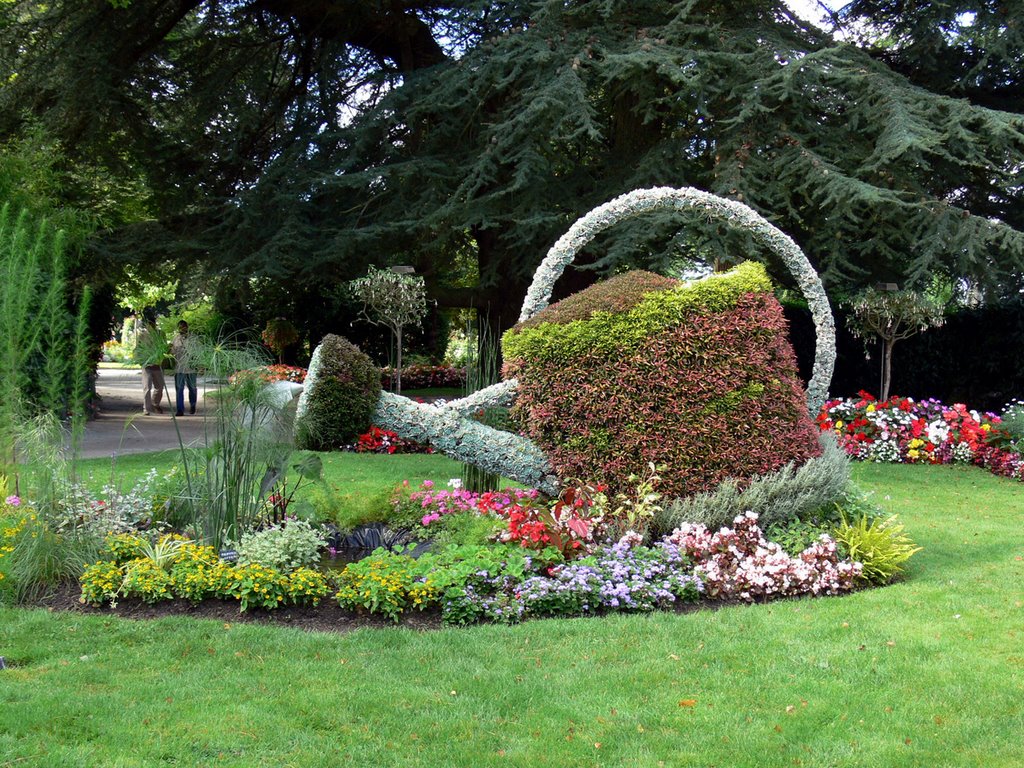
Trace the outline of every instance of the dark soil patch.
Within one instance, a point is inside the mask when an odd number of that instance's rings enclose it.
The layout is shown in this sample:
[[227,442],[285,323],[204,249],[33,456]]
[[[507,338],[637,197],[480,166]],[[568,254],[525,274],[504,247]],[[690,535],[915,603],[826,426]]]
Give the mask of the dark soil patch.
[[[146,620],[175,616],[214,620],[226,623],[254,623],[293,627],[309,631],[344,633],[363,628],[403,627],[418,631],[436,630],[443,627],[440,609],[436,608],[403,614],[397,623],[384,617],[358,613],[339,607],[336,602],[326,598],[319,606],[287,606],[272,611],[254,609],[241,613],[236,603],[211,598],[196,605],[184,600],[170,600],[150,605],[136,598],[120,599],[115,606],[93,607],[79,602],[80,588],[76,583],[67,583],[36,604],[51,611],[73,612],[88,615],[114,616],[134,620]],[[739,603],[735,601],[702,601],[697,603],[679,603],[669,610],[676,613],[689,613],[700,610],[715,609]],[[600,614],[576,618],[599,618]]]
[[[65,584],[37,604],[52,611],[74,612],[89,615],[101,615],[143,620],[174,616],[216,620],[227,623],[257,623],[293,627],[311,631],[343,633],[366,627],[393,627],[397,624],[384,617],[356,613],[339,607],[336,602],[326,599],[318,606],[287,606],[272,611],[254,609],[241,613],[237,603],[214,599],[209,599],[197,604],[182,600],[171,600],[150,605],[136,598],[120,599],[115,607],[92,607],[79,602],[80,589],[77,584]],[[416,630],[437,629],[443,627],[440,611],[435,609],[422,612],[411,612],[403,616],[397,625]]]

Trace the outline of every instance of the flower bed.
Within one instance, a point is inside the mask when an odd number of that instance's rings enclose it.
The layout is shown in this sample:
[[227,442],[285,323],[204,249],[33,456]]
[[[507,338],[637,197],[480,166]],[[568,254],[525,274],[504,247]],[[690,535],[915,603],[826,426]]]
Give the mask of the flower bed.
[[[402,369],[402,389],[451,388],[464,388],[466,383],[466,372],[465,368],[446,365],[411,365]],[[392,367],[383,367],[381,371],[381,384],[384,389],[391,390],[395,371]]]
[[445,624],[464,624],[483,620],[506,623],[542,616],[576,616],[617,611],[651,611],[706,597],[750,602],[780,596],[838,593],[852,589],[862,572],[861,564],[840,558],[835,541],[825,535],[794,558],[766,540],[753,513],[736,518],[734,526],[712,534],[699,525],[682,529],[648,547],[637,534],[628,534],[614,544],[593,545],[588,555],[566,562],[553,547],[536,551],[512,544],[453,548],[419,558],[378,550],[370,558],[348,566],[339,576],[341,587],[335,597],[342,607],[387,615],[396,621],[403,612],[439,605]]
[[785,547],[767,540],[753,512],[737,516],[731,526],[715,531],[694,523],[681,524],[669,536],[652,540],[644,536],[658,508],[657,468],[652,465],[630,495],[608,496],[600,484],[568,483],[557,498],[546,498],[534,490],[514,489],[474,494],[453,481],[443,489],[428,481],[415,489],[404,483],[394,496],[386,525],[403,539],[423,542],[411,551],[389,539],[399,552],[381,548],[340,571],[317,566],[329,542],[322,528],[289,516],[273,525],[261,519],[241,532],[233,561],[206,544],[167,530],[167,522],[153,518],[159,493],[142,500],[154,477],[148,475],[131,494],[140,503],[110,505],[82,497],[71,513],[35,519],[32,503],[11,495],[0,508],[0,573],[11,574],[11,558],[23,557],[37,535],[57,543],[65,536],[91,537],[100,553],[80,576],[81,603],[99,607],[126,599],[135,604],[194,604],[210,600],[234,602],[243,610],[316,605],[329,596],[344,610],[398,620],[415,611],[430,609],[445,623],[459,625],[480,621],[513,622],[532,617],[593,615],[613,611],[651,611],[702,600],[755,601],[784,596],[838,594],[860,583],[886,583],[916,550],[893,519],[881,521],[870,511],[852,522],[815,523],[801,540],[773,527]]
[[[972,410],[961,404],[947,406],[935,399],[916,401],[910,398],[895,396],[880,402],[863,390],[856,398],[827,400],[816,419],[821,431],[834,431],[841,447],[852,457],[858,460],[897,463],[923,463],[936,464],[957,463],[974,464],[1006,477],[1024,481],[1024,458],[1019,451],[1019,441],[1002,427],[1003,418],[995,413]],[[1012,403],[1008,408],[1020,407]]]
[[423,453],[433,453],[433,447],[400,437],[396,433],[372,425],[367,432],[359,435],[355,444],[346,448],[359,453],[396,454]]
[[[860,563],[841,559],[834,540],[825,535],[794,558],[764,538],[753,513],[738,517],[733,526],[713,533],[698,525],[688,525],[648,547],[639,534],[629,533],[613,544],[590,543],[584,555],[568,562],[555,547],[536,548],[533,541],[450,546],[418,558],[382,549],[332,575],[304,566],[279,569],[252,561],[233,563],[220,558],[213,549],[171,534],[152,541],[129,533],[109,536],[103,558],[86,568],[81,579],[81,603],[99,606],[129,597],[150,604],[176,600],[196,603],[212,598],[237,602],[241,611],[293,605],[316,605],[331,593],[341,608],[398,619],[411,610],[438,609],[445,623],[458,625],[481,621],[510,623],[533,617],[590,615],[616,611],[650,611],[709,598],[748,601],[804,594],[836,594],[853,588],[863,569]],[[507,522],[519,505],[513,494],[444,494],[439,502],[433,496],[426,505],[458,505],[449,515],[490,515]]]
[[307,373],[307,369],[299,367],[281,364],[276,364],[240,371],[229,378],[230,384],[236,384],[250,377],[257,378],[266,383],[271,383],[279,381],[287,381],[300,384],[304,383]]

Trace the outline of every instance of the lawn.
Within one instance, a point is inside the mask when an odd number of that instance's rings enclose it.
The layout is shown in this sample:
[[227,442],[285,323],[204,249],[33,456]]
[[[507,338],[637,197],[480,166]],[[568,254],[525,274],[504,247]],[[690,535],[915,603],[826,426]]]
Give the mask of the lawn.
[[[333,452],[319,454],[323,460],[324,480],[336,495],[336,502],[342,516],[348,519],[361,519],[385,503],[393,488],[405,479],[415,486],[428,478],[446,483],[449,479],[461,477],[462,464],[441,454],[419,454],[397,455]],[[145,454],[131,454],[119,457],[113,462],[108,458],[80,460],[77,465],[82,481],[91,489],[97,492],[107,483],[126,491],[151,468],[156,468],[161,475],[165,473],[181,460],[179,452],[174,450]],[[308,484],[299,489],[295,499],[306,498],[310,488]]]
[[[1019,766],[1024,764],[1024,595],[1024,488],[974,468],[860,464],[854,476],[887,509],[899,514],[922,547],[904,583],[836,598],[795,600],[693,613],[528,622],[516,627],[482,626],[420,633],[400,628],[335,635],[179,618],[137,623],[99,615],[52,614],[41,610],[0,609],[0,653],[16,665],[0,674],[0,766],[80,766],[192,765],[257,766],[353,765],[408,766]],[[437,457],[410,457],[401,461],[432,462]]]

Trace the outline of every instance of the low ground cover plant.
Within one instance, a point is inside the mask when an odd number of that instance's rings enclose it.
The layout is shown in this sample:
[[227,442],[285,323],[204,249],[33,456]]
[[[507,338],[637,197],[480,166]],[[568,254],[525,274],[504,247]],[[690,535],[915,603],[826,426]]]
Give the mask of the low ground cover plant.
[[940,464],[957,463],[972,464],[986,468],[996,474],[1019,480],[1024,479],[1024,456],[1021,451],[1022,442],[1019,426],[1022,414],[1020,402],[1010,401],[1002,415],[970,409],[963,404],[946,405],[935,399],[916,401],[911,398],[894,396],[880,402],[863,390],[857,397],[826,401],[816,420],[821,430],[834,432],[842,448],[854,459],[888,463]]

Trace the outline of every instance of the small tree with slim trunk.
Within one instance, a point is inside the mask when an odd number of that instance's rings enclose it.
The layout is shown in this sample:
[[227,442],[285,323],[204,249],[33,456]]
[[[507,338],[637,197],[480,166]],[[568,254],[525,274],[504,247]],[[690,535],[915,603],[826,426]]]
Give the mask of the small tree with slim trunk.
[[298,331],[290,321],[282,317],[270,319],[261,335],[262,340],[273,352],[276,356],[279,364],[283,363],[283,353],[286,348],[298,341],[300,337]]
[[403,327],[412,323],[418,325],[427,311],[425,285],[422,277],[386,269],[380,270],[371,267],[367,275],[350,283],[351,292],[363,303],[363,313],[370,322],[387,326],[395,336],[396,343],[395,394],[401,394],[402,347],[403,343]]
[[892,352],[895,343],[931,328],[944,324],[943,309],[938,303],[913,290],[883,291],[872,288],[861,293],[852,303],[848,324],[852,333],[859,338],[866,339],[872,336],[878,337],[882,347],[881,400],[887,400],[890,392]]

